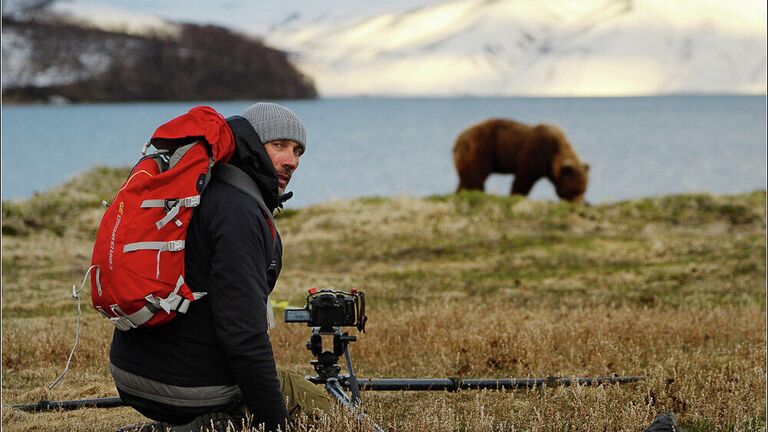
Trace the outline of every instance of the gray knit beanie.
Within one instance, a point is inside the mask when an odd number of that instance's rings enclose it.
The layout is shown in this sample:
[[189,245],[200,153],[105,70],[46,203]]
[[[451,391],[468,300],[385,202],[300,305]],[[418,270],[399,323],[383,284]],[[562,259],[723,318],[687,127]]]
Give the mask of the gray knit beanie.
[[304,126],[295,114],[290,110],[280,105],[272,103],[259,102],[249,107],[243,112],[242,117],[248,120],[259,136],[263,143],[281,139],[294,141],[301,145],[304,150],[306,150],[306,134]]

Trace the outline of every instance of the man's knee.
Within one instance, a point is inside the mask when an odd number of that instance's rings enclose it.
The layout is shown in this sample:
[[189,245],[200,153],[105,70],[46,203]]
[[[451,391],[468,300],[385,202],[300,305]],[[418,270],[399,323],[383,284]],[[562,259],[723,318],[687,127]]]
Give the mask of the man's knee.
[[277,368],[278,375],[283,393],[286,399],[287,409],[292,418],[301,411],[303,411],[308,414],[315,409],[323,411],[328,411],[331,407],[331,399],[323,387],[312,383],[306,380],[302,375],[279,368]]

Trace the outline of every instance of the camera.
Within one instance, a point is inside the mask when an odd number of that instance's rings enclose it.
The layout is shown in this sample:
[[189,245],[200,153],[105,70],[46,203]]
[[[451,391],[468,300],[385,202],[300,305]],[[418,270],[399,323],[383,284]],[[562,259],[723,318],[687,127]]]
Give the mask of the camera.
[[364,292],[353,289],[349,292],[330,290],[326,289],[320,290],[314,288],[309,290],[306,307],[299,309],[285,309],[285,323],[306,323],[310,327],[318,327],[321,332],[333,332],[334,328],[350,326],[356,326],[359,331],[363,332],[366,319],[364,309],[365,301]]

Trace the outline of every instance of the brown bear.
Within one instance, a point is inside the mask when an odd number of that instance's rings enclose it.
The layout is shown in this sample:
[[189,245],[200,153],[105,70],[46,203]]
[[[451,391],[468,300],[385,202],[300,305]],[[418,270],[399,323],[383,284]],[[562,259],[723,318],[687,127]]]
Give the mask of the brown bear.
[[453,149],[453,156],[460,182],[457,191],[466,190],[484,190],[484,184],[490,173],[515,174],[511,194],[527,195],[538,180],[543,177],[548,178],[554,185],[558,196],[562,199],[573,202],[583,202],[588,182],[589,165],[580,161],[561,129],[553,125],[545,124],[533,126],[506,119],[489,119],[466,129],[458,136]]

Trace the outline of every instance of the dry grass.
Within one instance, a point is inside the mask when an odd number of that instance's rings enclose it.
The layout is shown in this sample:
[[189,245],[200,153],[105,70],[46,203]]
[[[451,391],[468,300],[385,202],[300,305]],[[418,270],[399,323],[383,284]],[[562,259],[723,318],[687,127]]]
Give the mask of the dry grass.
[[[765,192],[735,196],[683,195],[588,207],[473,194],[423,199],[361,199],[287,212],[277,220],[285,240],[286,264],[276,292],[277,299],[300,305],[307,287],[367,290],[370,328],[352,347],[358,375],[369,377],[515,377],[638,374],[648,377],[644,382],[623,386],[552,388],[508,392],[466,391],[455,393],[365,393],[369,416],[392,430],[497,430],[642,431],[658,413],[672,409],[687,431],[765,430],[765,394]],[[75,311],[68,287],[80,281],[90,257],[94,211],[70,211],[78,206],[101,201],[103,184],[79,192],[61,218],[39,212],[39,204],[24,202],[3,210],[3,426],[10,431],[109,430],[144,418],[127,408],[26,415],[7,406],[13,403],[112,396],[115,392],[106,368],[111,326],[89,309],[86,293],[81,342],[68,377],[52,392],[44,388],[61,370],[72,342]],[[279,365],[310,374],[306,327],[281,325],[271,333]],[[301,429],[321,431],[366,430],[339,409]],[[56,220],[55,229],[45,228],[47,220]]]

